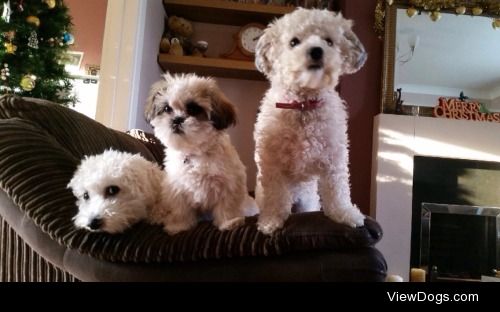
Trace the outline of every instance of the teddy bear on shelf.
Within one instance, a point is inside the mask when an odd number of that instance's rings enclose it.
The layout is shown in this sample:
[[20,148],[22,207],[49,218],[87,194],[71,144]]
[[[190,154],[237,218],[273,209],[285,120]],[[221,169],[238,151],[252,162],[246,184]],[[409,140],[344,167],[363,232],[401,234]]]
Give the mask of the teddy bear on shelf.
[[193,26],[191,22],[184,18],[176,16],[170,16],[167,20],[165,30],[160,43],[160,49],[161,53],[167,53],[173,55],[178,55],[205,56],[205,53],[208,48],[208,43],[205,41],[192,42],[191,38],[194,32]]

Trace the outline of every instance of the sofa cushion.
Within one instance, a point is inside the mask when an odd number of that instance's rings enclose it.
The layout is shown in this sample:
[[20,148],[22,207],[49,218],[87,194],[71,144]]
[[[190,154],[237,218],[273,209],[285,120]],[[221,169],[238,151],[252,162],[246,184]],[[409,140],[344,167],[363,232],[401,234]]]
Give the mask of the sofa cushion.
[[[249,256],[266,256],[314,250],[346,250],[374,245],[382,236],[381,228],[373,219],[367,218],[364,227],[354,229],[331,221],[320,212],[295,214],[290,217],[283,228],[270,237],[256,231],[256,217],[247,218],[245,225],[230,231],[220,232],[208,222],[202,222],[195,229],[173,236],[166,235],[160,226],[139,223],[122,234],[93,233],[73,227],[72,219],[77,210],[72,192],[65,188],[83,155],[96,154],[110,148],[141,154],[148,159],[160,162],[163,148],[153,139],[139,139],[108,128],[70,109],[45,101],[4,96],[0,100],[0,186],[20,209],[45,233],[62,245],[99,259],[118,262],[176,262]],[[142,134],[133,133],[136,137]]]
[[55,104],[45,100],[30,98],[22,98],[9,95],[5,95],[0,98],[0,119],[12,119],[16,118],[31,122],[47,136],[56,141],[58,145],[78,160],[85,155],[92,155],[101,153],[106,149],[112,148],[135,153],[140,153],[147,159],[162,162],[163,150],[161,145],[151,151],[150,148],[155,144],[150,144],[142,140],[133,139],[125,133],[113,130],[106,127],[83,115],[65,107]]

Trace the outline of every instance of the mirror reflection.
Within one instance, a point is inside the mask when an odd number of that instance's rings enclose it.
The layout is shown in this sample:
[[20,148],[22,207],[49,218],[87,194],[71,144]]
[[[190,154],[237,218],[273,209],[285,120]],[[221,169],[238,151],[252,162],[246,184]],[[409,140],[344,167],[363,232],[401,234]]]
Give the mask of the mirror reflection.
[[426,13],[416,15],[411,18],[408,17],[406,8],[398,8],[396,15],[396,32],[394,58],[394,92],[401,88],[401,98],[403,106],[436,106],[440,97],[460,97],[478,101],[489,111],[500,111],[500,30],[492,28],[492,17],[461,15],[442,13],[437,21],[433,22]]

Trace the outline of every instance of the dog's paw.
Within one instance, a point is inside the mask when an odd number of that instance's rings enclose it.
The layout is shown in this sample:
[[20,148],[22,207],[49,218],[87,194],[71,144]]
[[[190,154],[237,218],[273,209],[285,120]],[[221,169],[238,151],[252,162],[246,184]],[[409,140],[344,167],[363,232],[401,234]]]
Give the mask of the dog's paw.
[[325,215],[334,221],[347,225],[354,228],[363,226],[365,217],[359,210],[356,205],[352,205],[350,208],[338,209],[331,211],[325,211]]
[[275,218],[259,218],[258,223],[258,230],[262,233],[267,235],[271,235],[273,233],[277,230],[283,227],[285,219]]
[[230,220],[228,220],[219,225],[218,228],[220,231],[224,231],[231,230],[243,225],[245,222],[245,218],[243,217],[238,217]]

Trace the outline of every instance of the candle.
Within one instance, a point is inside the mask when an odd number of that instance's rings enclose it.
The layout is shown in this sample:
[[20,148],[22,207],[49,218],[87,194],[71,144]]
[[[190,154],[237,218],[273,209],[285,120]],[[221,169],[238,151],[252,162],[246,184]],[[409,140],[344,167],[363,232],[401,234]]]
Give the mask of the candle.
[[413,282],[425,282],[426,280],[426,271],[422,269],[416,268],[412,268],[410,274],[410,281]]

